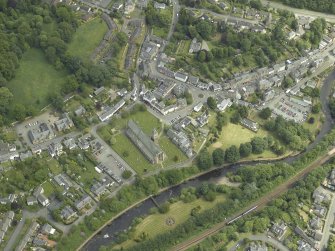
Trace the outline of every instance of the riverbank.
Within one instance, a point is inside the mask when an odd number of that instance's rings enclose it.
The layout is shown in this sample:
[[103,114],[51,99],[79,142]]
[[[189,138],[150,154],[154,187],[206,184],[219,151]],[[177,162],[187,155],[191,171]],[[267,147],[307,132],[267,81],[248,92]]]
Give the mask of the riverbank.
[[[229,170],[232,169],[236,169],[241,166],[248,165],[255,163],[259,164],[260,163],[265,164],[269,162],[274,162],[283,160],[287,158],[288,157],[293,157],[299,155],[300,153],[295,154],[297,155],[286,155],[280,156],[276,158],[264,159],[259,159],[243,161],[240,161],[236,163],[232,164],[225,164],[221,166],[215,167],[209,170],[204,171],[191,176],[186,179],[185,179],[177,184],[167,187],[160,189],[156,195],[160,194],[174,188],[179,186],[184,183],[189,181],[194,180],[200,177],[220,170],[225,169]],[[111,224],[114,220],[118,218],[125,213],[130,210],[137,207],[142,203],[147,200],[148,200],[153,196],[151,195],[150,195],[146,197],[137,202],[137,203],[130,206],[123,210],[104,224],[98,229],[93,233],[90,236],[87,240],[80,245],[81,246],[76,249],[78,251],[82,249],[86,244],[107,226]],[[235,170],[231,170],[232,171],[237,171]]]

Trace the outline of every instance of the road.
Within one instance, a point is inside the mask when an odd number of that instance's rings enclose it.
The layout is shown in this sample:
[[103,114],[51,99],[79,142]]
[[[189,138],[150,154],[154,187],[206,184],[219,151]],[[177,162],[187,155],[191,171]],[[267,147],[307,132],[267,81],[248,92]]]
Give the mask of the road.
[[294,176],[271,191],[253,203],[247,208],[237,213],[230,218],[204,231],[200,234],[192,238],[177,245],[170,250],[175,251],[181,251],[186,250],[191,247],[201,242],[208,237],[218,232],[226,226],[228,222],[232,220],[251,209],[257,206],[257,209],[252,212],[260,210],[266,206],[269,202],[277,198],[287,191],[298,181],[304,178],[306,175],[326,162],[335,155],[333,154],[331,155],[325,154],[317,160],[313,162]]
[[[255,241],[260,241],[265,242],[269,244],[277,249],[281,251],[289,251],[289,249],[280,242],[277,240],[272,238],[268,238],[265,234],[261,234],[259,235],[253,235],[246,237],[250,240]],[[239,245],[243,244],[243,240],[239,240],[231,249],[228,250],[231,251],[235,251]]]
[[282,9],[295,13],[296,16],[306,16],[314,18],[324,18],[326,21],[335,23],[335,15],[317,12],[304,9],[299,9],[295,8],[276,2],[269,1],[265,0],[261,0],[261,1],[263,5],[278,9]]
[[180,9],[179,1],[178,0],[174,0],[173,2],[172,0],[173,9],[173,13],[172,22],[170,26],[169,32],[167,37],[167,41],[170,41],[171,38],[175,29],[176,25],[178,21],[178,17]]
[[335,198],[334,193],[332,199],[330,206],[329,205],[329,210],[327,215],[323,229],[323,234],[322,238],[320,242],[320,250],[322,251],[326,250],[331,233],[330,231],[334,222],[335,218]]
[[228,18],[231,20],[241,21],[253,24],[257,24],[260,23],[260,20],[253,20],[241,18],[230,15],[220,14],[207,9],[200,9],[189,7],[185,7],[185,9],[190,10],[197,11],[201,11],[201,14],[209,14],[213,16],[215,20],[216,19],[225,20],[225,22]]

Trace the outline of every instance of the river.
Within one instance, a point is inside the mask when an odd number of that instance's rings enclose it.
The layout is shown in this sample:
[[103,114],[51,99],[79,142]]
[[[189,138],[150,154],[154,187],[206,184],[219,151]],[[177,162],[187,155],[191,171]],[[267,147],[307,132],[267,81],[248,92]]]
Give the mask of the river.
[[[134,218],[144,216],[149,214],[151,208],[156,207],[153,201],[150,197],[135,207],[131,208],[123,214],[121,215],[104,228],[87,243],[82,250],[92,251],[93,250],[99,250],[100,247],[104,245],[111,245],[118,233],[128,229]],[[219,169],[213,170],[196,178],[187,181],[170,189],[164,191],[157,195],[153,196],[153,199],[160,205],[172,197],[179,196],[182,189],[188,187],[196,187],[205,182],[216,182],[229,172],[233,172],[242,166],[251,165],[256,165],[260,163],[279,162],[278,161],[252,161],[239,164],[233,164]],[[321,128],[319,133],[313,142],[307,147],[305,152],[311,150],[316,144],[320,142],[325,135],[330,131],[333,125],[333,121],[331,117],[328,105],[329,98],[332,88],[332,84],[335,79],[335,69],[326,77],[322,86],[320,93],[320,97],[323,111],[325,116],[325,120]],[[283,162],[291,163],[300,157],[302,153],[295,156],[288,157],[282,160]],[[108,238],[102,237],[108,233]]]

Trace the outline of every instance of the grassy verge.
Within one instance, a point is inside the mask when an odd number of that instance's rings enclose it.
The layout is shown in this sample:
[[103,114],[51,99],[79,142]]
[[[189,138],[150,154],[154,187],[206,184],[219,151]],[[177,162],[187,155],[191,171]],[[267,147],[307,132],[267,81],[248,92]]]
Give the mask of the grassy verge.
[[66,73],[63,71],[59,71],[55,70],[53,66],[48,63],[42,51],[37,49],[29,49],[23,56],[20,62],[20,68],[17,70],[15,78],[11,80],[8,86],[14,96],[14,101],[21,104],[26,105],[31,105],[35,107],[42,108],[47,105],[48,101],[47,100],[49,94],[58,93],[65,80]]

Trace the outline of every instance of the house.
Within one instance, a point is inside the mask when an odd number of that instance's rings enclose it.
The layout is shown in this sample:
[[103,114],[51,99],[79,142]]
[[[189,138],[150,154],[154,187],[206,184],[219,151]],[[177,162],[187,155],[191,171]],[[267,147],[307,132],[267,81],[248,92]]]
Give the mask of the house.
[[33,156],[32,152],[28,150],[28,151],[20,153],[19,156],[20,160],[23,161],[28,158],[32,157]]
[[210,87],[213,92],[217,92],[222,90],[222,86],[219,84],[210,84]]
[[96,96],[98,96],[104,92],[105,92],[105,87],[101,87],[99,88],[98,88],[92,93]]
[[291,40],[295,38],[297,34],[293,31],[292,31],[288,33],[288,38],[287,36],[288,40]]
[[123,3],[119,2],[115,2],[117,3],[114,3],[112,7],[114,10],[118,10],[118,11],[122,9],[123,7]]
[[196,38],[193,38],[193,40],[191,42],[189,50],[189,53],[196,53],[200,51],[201,49],[201,44],[202,46],[201,42],[198,42]]
[[64,188],[66,190],[67,190],[74,185],[72,183],[70,180],[66,175],[61,173],[62,174],[59,174],[55,176],[54,177],[55,182],[60,186]]
[[194,106],[193,110],[196,112],[198,112],[202,109],[203,105],[203,104],[204,103],[200,102],[195,106]]
[[47,246],[47,242],[48,243],[45,239],[38,237],[40,236],[36,236],[34,237],[32,242],[34,246],[38,246],[42,247],[43,246]]
[[74,126],[73,122],[69,116],[68,113],[63,113],[61,119],[58,120],[54,123],[55,127],[59,132],[69,129]]
[[74,139],[72,138],[66,138],[68,139],[64,139],[63,144],[67,149],[72,150],[76,148],[77,146]]
[[139,9],[143,9],[147,8],[148,2],[148,0],[138,0],[136,3],[136,4]]
[[54,138],[55,136],[54,132],[52,130],[49,125],[45,123],[41,123],[38,128],[34,129],[28,131],[28,136],[32,143],[33,144],[38,144],[43,142],[46,140]]
[[165,157],[165,153],[161,150],[159,146],[154,143],[142,130],[133,120],[129,120],[127,125],[126,134],[131,141],[136,145],[143,154],[150,162],[155,164],[164,161]]
[[83,137],[78,138],[78,145],[81,150],[87,150],[90,146],[89,142],[89,138],[92,136],[88,134],[85,135],[81,136]]
[[32,238],[31,238],[35,233],[37,229],[38,229],[40,225],[35,221],[30,225],[30,226],[27,233],[26,234],[23,238],[20,243],[16,248],[15,250],[25,250],[25,248],[28,242],[31,241]]
[[56,229],[51,226],[51,225],[47,223],[43,225],[41,229],[41,232],[44,234],[51,235],[55,234],[56,230]]
[[60,156],[63,152],[63,148],[62,144],[58,142],[59,143],[52,142],[54,143],[51,143],[48,147],[48,151],[51,156],[52,157],[56,157]]
[[37,204],[38,202],[36,198],[37,197],[32,196],[28,196],[26,201],[28,206],[32,206]]
[[173,89],[175,87],[177,83],[173,81],[160,81],[159,85],[155,89],[153,92],[157,99],[162,99],[169,95]]
[[273,83],[266,79],[263,79],[259,81],[258,84],[258,89],[261,90],[265,90],[270,88],[271,86],[272,88]]
[[75,204],[74,204],[76,209],[79,211],[81,210],[91,203],[92,201],[91,197],[87,195],[84,195],[82,198],[75,202]]
[[319,232],[320,231],[315,231],[314,234],[314,239],[317,241],[321,241],[323,236],[323,233]]
[[184,95],[186,90],[186,89],[185,85],[181,84],[177,84],[173,89],[173,94],[177,96],[178,97],[180,97]]
[[156,56],[159,47],[155,43],[151,42],[144,42],[142,46],[141,55],[140,53],[140,58],[143,60],[151,60]]
[[50,203],[48,198],[42,193],[40,193],[37,197],[38,202],[43,206],[48,206],[49,204]]
[[204,112],[204,113],[197,117],[196,120],[198,124],[199,127],[202,127],[208,123],[208,120],[209,116],[207,112]]
[[222,101],[217,104],[217,109],[222,112],[223,112],[227,109],[226,108],[231,106],[232,105],[232,101],[231,103],[230,99],[222,99]]
[[278,240],[281,240],[285,234],[287,230],[287,225],[283,222],[279,223],[281,224],[275,223],[271,228],[271,232],[275,235]]
[[105,191],[106,189],[106,185],[99,182],[95,182],[97,183],[93,184],[90,190],[91,190],[91,192],[97,196],[98,196],[102,195]]
[[265,92],[263,96],[264,100],[264,101],[268,101],[274,98],[276,94],[274,90],[269,90]]
[[197,85],[199,81],[199,77],[194,77],[196,76],[189,75],[188,80],[189,83],[195,86],[197,86]]
[[298,251],[315,251],[315,249],[308,243],[303,240],[299,240],[298,243]]
[[100,141],[96,139],[95,139],[90,142],[90,146],[92,150],[93,153],[100,152],[104,149],[104,148]]
[[176,72],[174,76],[176,80],[178,80],[185,83],[187,81],[188,77],[189,76],[185,74],[180,72]]
[[243,118],[241,121],[241,124],[245,127],[255,132],[257,132],[259,128],[258,123],[255,122],[247,118]]
[[166,8],[166,4],[164,3],[154,2],[154,8],[156,9],[160,9],[164,10]]
[[172,129],[170,129],[167,131],[167,135],[173,143],[179,147],[182,152],[184,152],[187,157],[190,158],[193,156],[192,143],[191,141],[184,132],[180,131],[176,131]]
[[317,230],[321,229],[321,219],[319,217],[316,217],[312,218],[309,222],[309,226],[310,224],[311,229]]
[[77,215],[77,214],[71,207],[67,205],[68,206],[66,206],[61,210],[60,214],[62,218],[66,221],[68,221],[70,218],[78,216]]
[[123,88],[124,89],[119,90],[117,93],[118,96],[123,97],[128,93],[127,89]]
[[252,243],[248,246],[250,247],[246,250],[251,251],[267,251],[268,249],[266,245]]
[[327,214],[327,208],[323,206],[317,204],[315,205],[314,206],[313,211],[315,215],[317,215],[319,217],[324,218]]
[[318,187],[313,193],[312,198],[313,198],[315,203],[318,204],[324,203],[328,203],[330,200],[331,199],[329,194],[321,187]]
[[86,110],[81,104],[74,112],[76,116],[81,116],[86,113]]
[[111,118],[114,114],[120,110],[126,103],[124,99],[122,99],[117,103],[111,108],[112,107],[105,107],[102,113],[101,112],[98,116],[101,121],[104,122]]
[[129,14],[134,11],[135,7],[135,5],[132,0],[126,0],[125,3],[125,14]]
[[[307,235],[301,228],[297,227],[294,230],[295,233],[300,236],[303,240],[304,241],[300,240],[300,241],[304,242],[304,245],[302,246],[306,246],[305,244],[307,243],[309,246],[314,247],[315,245],[315,241],[309,237]],[[299,249],[299,248],[298,246],[298,250],[309,250],[307,249]]]

